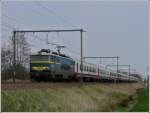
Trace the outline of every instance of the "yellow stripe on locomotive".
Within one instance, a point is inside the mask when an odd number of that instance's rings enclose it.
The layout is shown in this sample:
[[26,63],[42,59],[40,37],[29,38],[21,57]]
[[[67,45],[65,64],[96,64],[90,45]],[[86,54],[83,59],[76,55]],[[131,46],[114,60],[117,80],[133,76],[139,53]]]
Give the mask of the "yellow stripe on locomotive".
[[45,70],[49,70],[49,67],[48,67],[42,66],[44,67],[32,67],[32,70],[40,71]]

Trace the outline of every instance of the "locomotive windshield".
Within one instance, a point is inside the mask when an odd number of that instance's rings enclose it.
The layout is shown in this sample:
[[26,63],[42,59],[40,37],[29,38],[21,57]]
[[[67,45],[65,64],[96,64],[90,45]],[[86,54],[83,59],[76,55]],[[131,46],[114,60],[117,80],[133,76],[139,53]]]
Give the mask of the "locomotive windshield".
[[49,60],[49,55],[31,55],[30,58],[31,61],[45,61]]

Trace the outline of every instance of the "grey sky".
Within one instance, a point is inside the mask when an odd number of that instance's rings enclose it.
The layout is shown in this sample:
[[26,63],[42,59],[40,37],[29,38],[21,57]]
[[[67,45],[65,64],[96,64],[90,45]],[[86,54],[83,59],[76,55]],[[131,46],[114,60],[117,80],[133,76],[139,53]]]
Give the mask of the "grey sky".
[[[2,28],[3,38],[6,38],[11,35],[12,29],[6,27],[6,24],[17,29],[71,29],[82,28],[88,31],[83,35],[84,39],[84,56],[120,56],[120,64],[131,64],[132,67],[144,74],[146,74],[146,70],[148,63],[148,2],[144,0],[145,1],[128,1],[130,0],[121,2],[113,1],[108,1],[80,2],[82,1],[74,2],[56,2],[52,1],[46,2],[39,2],[43,5],[52,11],[57,15],[54,15],[43,8],[36,2],[3,2],[2,7],[2,14],[3,14],[16,19],[21,22],[25,23],[30,26],[28,26],[18,23],[7,18],[2,15],[2,24],[3,24]],[[68,49],[64,49],[64,53],[65,52],[75,57],[81,57],[76,53],[80,53],[80,35],[77,31],[77,33],[49,33],[49,41],[55,43],[66,45]],[[31,49],[50,48],[54,48],[54,46],[49,45],[45,45],[46,43],[38,40],[27,35],[28,41],[35,46]],[[45,39],[46,34],[38,34],[41,38]],[[68,22],[64,22],[63,18]],[[92,61],[97,62],[98,60]]]

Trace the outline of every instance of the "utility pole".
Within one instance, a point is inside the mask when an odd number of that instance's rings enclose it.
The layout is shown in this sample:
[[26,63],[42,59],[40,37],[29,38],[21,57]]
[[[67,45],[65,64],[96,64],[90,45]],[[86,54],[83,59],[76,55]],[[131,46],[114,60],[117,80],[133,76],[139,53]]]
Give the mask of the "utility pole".
[[17,32],[13,31],[13,69],[14,67],[13,72],[13,83],[15,83],[15,79],[16,71],[16,33]]
[[[81,60],[80,58],[81,62],[81,83],[83,80],[83,34],[82,36],[83,32],[87,32],[82,29],[70,29],[68,30],[19,30],[13,31],[14,40],[15,38],[16,33],[33,33],[40,32],[38,33],[44,32],[48,32],[46,33],[53,32],[75,32],[79,31],[80,32],[81,44]],[[15,57],[16,59],[15,50],[16,50],[15,43],[15,39],[14,41],[14,67],[16,64],[16,62]],[[14,83],[15,81],[15,68],[14,70]]]
[[117,55],[117,78],[118,76],[117,81],[119,77],[118,71],[119,69],[118,64],[119,66],[119,57]]
[[83,41],[82,37],[83,29],[80,30],[81,40],[81,82],[83,82]]
[[131,65],[129,65],[129,75],[128,73],[129,77],[129,81],[130,80],[130,76],[131,72],[130,73],[131,67]]
[[149,65],[147,65],[147,77],[146,82],[147,86],[146,84],[147,88],[148,90],[149,88],[149,72],[150,74],[149,69]]

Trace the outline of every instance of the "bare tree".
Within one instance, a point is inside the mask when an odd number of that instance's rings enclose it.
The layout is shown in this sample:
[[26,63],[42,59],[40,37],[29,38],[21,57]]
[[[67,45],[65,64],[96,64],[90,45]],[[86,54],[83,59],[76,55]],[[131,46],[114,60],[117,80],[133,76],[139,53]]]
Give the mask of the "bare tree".
[[[25,79],[28,74],[26,73],[28,73],[27,69],[29,69],[29,57],[30,49],[28,45],[28,43],[25,37],[24,38],[24,33],[20,33],[16,35],[16,52],[15,50],[16,54],[16,77],[21,79]],[[1,59],[2,75],[2,79],[7,79],[12,78],[13,74],[13,68],[14,70],[13,65],[13,41],[11,36],[9,39],[9,41],[7,41],[7,47],[5,43],[3,43],[2,48],[1,55]]]
[[28,66],[29,62],[29,58],[30,50],[29,45],[25,37],[25,34],[23,33],[17,33],[16,38],[16,57],[17,55],[16,59],[17,63],[21,64],[26,67]]

